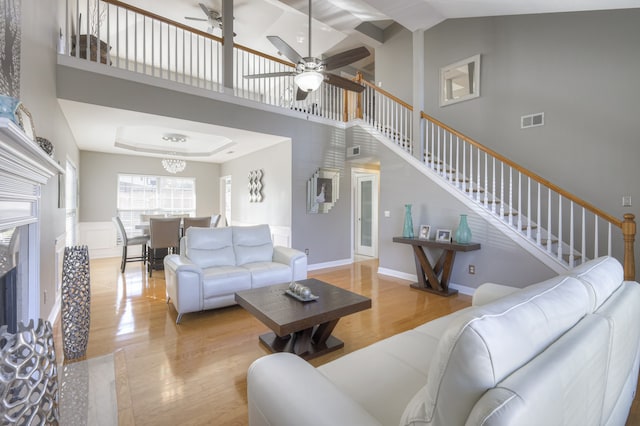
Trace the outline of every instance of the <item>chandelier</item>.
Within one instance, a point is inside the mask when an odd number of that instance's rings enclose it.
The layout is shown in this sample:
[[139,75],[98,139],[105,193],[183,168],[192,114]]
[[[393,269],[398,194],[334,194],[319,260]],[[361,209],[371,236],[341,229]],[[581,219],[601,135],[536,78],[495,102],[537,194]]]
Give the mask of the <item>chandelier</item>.
[[183,171],[186,167],[186,161],[179,159],[168,158],[170,159],[162,159],[161,163],[165,170],[170,173],[175,174]]

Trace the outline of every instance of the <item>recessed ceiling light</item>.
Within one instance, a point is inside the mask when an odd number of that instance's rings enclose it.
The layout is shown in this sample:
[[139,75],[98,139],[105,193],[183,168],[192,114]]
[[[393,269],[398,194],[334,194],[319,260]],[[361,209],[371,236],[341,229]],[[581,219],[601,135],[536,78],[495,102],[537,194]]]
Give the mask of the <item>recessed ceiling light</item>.
[[182,134],[172,133],[168,134],[164,134],[162,137],[163,140],[170,142],[178,143],[182,143],[186,142],[187,138],[187,136]]

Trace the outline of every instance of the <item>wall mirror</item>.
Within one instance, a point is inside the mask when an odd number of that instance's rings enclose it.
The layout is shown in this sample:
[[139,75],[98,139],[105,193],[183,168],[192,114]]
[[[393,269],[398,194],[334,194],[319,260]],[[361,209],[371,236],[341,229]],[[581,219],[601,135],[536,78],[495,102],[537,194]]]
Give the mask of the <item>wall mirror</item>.
[[440,69],[440,106],[444,106],[478,97],[480,93],[480,55],[476,55],[469,58],[465,59],[444,67]]
[[313,214],[324,213],[328,213],[335,204],[339,197],[339,170],[330,168],[319,168],[309,180],[307,186],[307,212]]

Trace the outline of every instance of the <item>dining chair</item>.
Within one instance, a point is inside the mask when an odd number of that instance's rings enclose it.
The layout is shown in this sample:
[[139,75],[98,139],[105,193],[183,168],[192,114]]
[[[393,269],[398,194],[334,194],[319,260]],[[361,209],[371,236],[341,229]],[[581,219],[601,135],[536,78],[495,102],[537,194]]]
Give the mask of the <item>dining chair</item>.
[[207,228],[211,226],[211,216],[207,216],[203,217],[185,217],[183,220],[183,235],[185,235],[188,228],[192,226],[199,227],[205,227]]
[[221,218],[221,214],[215,214],[211,216],[211,220],[210,227],[212,227],[214,228],[218,226],[218,222],[219,223]]
[[163,260],[166,254],[176,252],[179,246],[180,236],[181,218],[150,218],[150,237],[147,246],[147,267],[149,275],[151,278],[153,269],[163,266]]
[[[126,263],[131,262],[140,262],[138,261],[146,262],[147,252],[147,243],[149,240],[149,235],[142,235],[133,237],[129,237],[119,216],[116,216],[112,218],[119,236],[122,241],[123,247],[122,251],[121,272],[125,273]],[[141,245],[141,254],[138,256],[128,256],[128,246]]]
[[[150,218],[163,218],[166,216],[162,214],[141,214],[140,217],[140,221],[141,223],[145,223],[149,224]],[[147,228],[142,230],[142,234],[149,235],[149,229]]]

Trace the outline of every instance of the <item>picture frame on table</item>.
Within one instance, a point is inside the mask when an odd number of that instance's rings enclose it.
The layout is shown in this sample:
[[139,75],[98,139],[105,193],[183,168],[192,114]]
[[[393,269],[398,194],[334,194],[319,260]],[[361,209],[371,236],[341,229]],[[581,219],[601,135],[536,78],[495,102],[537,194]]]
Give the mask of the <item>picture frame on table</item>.
[[420,224],[418,238],[424,240],[428,240],[430,235],[430,225],[423,225],[425,224],[421,225]]
[[450,243],[451,241],[451,232],[453,232],[449,229],[438,229],[436,233],[436,241]]
[[28,110],[23,103],[20,103],[17,108],[15,114],[19,125],[25,133],[30,140],[36,142],[36,137],[35,128],[32,116]]

